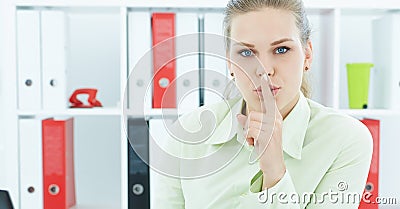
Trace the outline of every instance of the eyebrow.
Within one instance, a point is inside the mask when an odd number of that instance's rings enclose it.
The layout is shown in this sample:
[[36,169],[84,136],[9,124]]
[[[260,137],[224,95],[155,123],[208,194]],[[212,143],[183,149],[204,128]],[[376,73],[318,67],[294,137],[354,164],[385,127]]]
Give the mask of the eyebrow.
[[[279,40],[278,40],[271,43],[270,45],[272,46],[277,45],[281,43],[289,41],[293,41],[293,39],[288,38],[284,38]],[[253,44],[251,44],[243,42],[238,42],[233,45],[241,45],[245,46],[249,48],[253,48],[256,46]]]
[[255,46],[255,45],[243,42],[237,42],[233,45],[241,45],[245,46],[249,48],[254,48]]
[[284,38],[279,40],[278,40],[271,43],[270,45],[272,46],[277,45],[281,43],[289,41],[293,41],[293,39],[288,38]]

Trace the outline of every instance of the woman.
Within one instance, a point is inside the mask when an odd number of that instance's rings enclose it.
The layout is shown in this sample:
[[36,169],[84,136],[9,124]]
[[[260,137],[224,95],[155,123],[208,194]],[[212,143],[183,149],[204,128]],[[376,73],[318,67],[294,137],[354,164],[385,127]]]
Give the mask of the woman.
[[152,157],[163,163],[151,167],[163,168],[153,176],[152,208],[330,208],[357,208],[360,200],[357,194],[361,195],[367,178],[372,152],[372,140],[368,129],[358,121],[308,99],[309,94],[304,75],[310,68],[312,61],[312,45],[310,39],[310,30],[303,4],[300,0],[233,0],[228,3],[225,13],[226,52],[228,60],[228,68],[242,97],[201,108],[180,118],[171,129],[172,136],[161,145],[173,158],[157,156]]

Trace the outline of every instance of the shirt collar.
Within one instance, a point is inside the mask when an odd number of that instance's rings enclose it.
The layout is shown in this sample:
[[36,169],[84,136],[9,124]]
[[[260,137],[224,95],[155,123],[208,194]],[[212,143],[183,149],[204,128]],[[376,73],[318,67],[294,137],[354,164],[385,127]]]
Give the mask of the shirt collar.
[[308,126],[310,118],[311,111],[306,97],[300,91],[300,96],[298,101],[290,113],[286,117],[283,121],[282,128],[282,143],[283,149],[286,153],[292,157],[297,159],[301,159],[301,156],[303,145],[304,140]]
[[[292,157],[297,159],[301,159],[301,155],[304,139],[309,122],[310,116],[310,108],[307,100],[301,91],[298,101],[292,110],[283,121],[282,128],[282,145],[285,152]],[[247,149],[251,150],[253,146],[249,146],[244,138],[242,128],[236,119],[236,115],[241,112],[243,104],[243,98],[235,98],[226,102],[227,105],[223,105],[224,107],[217,111],[221,113],[220,111],[225,113],[219,122],[217,120],[217,126],[214,132],[205,143],[215,145],[224,143],[229,141],[237,135],[236,139],[239,143],[244,144]]]

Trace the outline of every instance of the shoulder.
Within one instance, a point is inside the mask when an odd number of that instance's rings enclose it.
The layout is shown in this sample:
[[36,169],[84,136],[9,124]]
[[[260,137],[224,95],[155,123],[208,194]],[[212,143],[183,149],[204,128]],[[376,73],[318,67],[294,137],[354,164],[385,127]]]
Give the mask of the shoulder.
[[354,151],[360,151],[369,153],[372,148],[372,139],[371,134],[366,126],[362,122],[357,119],[340,112],[338,110],[324,106],[312,100],[306,99],[310,107],[310,119],[308,129],[308,135],[314,139],[318,138],[322,138],[326,143],[338,148],[341,150],[346,149],[351,149]]
[[169,128],[168,134],[169,134],[166,146],[179,147],[180,152],[180,156],[191,158],[195,158],[200,156],[204,156],[212,150],[214,146],[209,146],[212,144],[217,144],[220,142],[224,142],[231,139],[236,129],[233,129],[233,120],[236,119],[233,115],[237,108],[241,103],[241,98],[233,98],[235,99],[225,100],[212,104],[199,107],[178,117],[178,119],[173,122]]
[[185,148],[190,147],[191,144],[197,144],[198,139],[205,138],[203,135],[207,136],[210,131],[208,127],[212,127],[216,123],[216,119],[219,113],[226,111],[227,108],[224,101],[216,103],[195,108],[192,110],[184,113],[180,115],[176,118],[165,118],[163,122],[164,127],[165,131],[161,137],[152,137],[156,145],[169,154],[173,156],[177,156],[182,157],[182,148],[185,147]]
[[205,125],[211,125],[213,124],[218,125],[221,121],[225,119],[227,115],[232,112],[232,109],[237,107],[242,100],[241,96],[227,100],[222,100],[218,102],[211,104],[206,105],[196,108],[193,110],[183,114],[173,123],[175,124],[179,123],[182,125],[178,127],[184,126],[190,129],[196,129]]

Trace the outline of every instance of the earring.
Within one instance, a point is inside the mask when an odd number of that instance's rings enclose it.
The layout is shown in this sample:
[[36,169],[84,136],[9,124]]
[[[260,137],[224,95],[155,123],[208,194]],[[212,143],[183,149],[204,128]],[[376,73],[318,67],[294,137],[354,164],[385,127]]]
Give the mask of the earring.
[[309,67],[307,65],[305,68],[305,71],[308,71],[309,69]]
[[234,73],[229,74],[232,76],[232,81],[235,81]]

